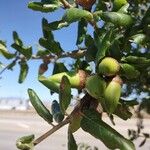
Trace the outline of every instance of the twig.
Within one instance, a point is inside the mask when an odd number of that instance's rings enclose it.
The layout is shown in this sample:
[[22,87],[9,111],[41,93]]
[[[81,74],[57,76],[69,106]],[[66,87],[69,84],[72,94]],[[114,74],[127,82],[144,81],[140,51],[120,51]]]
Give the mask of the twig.
[[17,61],[19,58],[20,57],[16,57],[15,60],[14,60],[10,63],[4,67],[5,68],[0,71],[0,75],[7,69],[9,68],[10,64],[12,64],[12,63]]
[[[85,56],[86,48],[84,49],[75,50],[68,52],[63,52],[56,57],[55,55],[50,54],[46,56],[43,56],[50,60],[54,59],[58,58],[56,59],[69,57],[72,58],[80,58],[84,56]],[[42,59],[44,58],[40,56],[36,56],[34,55],[33,54],[32,59]]]
[[34,141],[34,143],[33,141],[34,145],[37,145],[49,136],[58,130],[62,127],[70,122],[70,118],[69,117],[67,118],[63,121],[57,125],[52,128],[52,129],[45,133]]

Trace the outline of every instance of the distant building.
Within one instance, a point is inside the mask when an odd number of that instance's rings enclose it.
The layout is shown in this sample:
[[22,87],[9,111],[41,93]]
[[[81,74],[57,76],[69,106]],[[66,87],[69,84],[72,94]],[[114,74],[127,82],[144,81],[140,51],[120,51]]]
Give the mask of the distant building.
[[29,107],[29,100],[25,100],[17,97],[1,97],[0,100],[0,110],[3,110],[1,109],[6,110],[13,110],[11,109],[20,110],[27,110]]

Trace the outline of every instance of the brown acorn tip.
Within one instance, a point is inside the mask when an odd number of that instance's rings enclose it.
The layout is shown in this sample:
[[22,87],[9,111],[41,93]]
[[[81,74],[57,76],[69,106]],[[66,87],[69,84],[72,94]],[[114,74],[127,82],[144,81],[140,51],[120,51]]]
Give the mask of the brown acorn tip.
[[85,86],[86,80],[89,75],[88,73],[83,70],[80,70],[78,71],[80,83],[80,89],[83,89]]
[[47,71],[48,69],[48,65],[44,63],[42,63],[39,68],[39,75],[41,75]]
[[123,84],[123,82],[119,75],[117,75],[111,80],[118,83],[121,85]]

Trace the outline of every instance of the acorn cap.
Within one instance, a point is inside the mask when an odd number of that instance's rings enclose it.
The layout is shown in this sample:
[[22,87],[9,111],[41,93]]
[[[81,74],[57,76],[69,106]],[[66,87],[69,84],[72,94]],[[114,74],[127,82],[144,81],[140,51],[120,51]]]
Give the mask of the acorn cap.
[[88,73],[82,70],[80,70],[78,71],[80,82],[80,89],[83,89],[85,86],[86,80],[89,75],[88,74]]
[[119,75],[117,75],[111,80],[118,83],[122,86],[123,82]]
[[106,76],[114,76],[118,73],[120,69],[120,65],[117,60],[111,57],[106,57],[99,63],[98,68],[98,73],[99,73]]

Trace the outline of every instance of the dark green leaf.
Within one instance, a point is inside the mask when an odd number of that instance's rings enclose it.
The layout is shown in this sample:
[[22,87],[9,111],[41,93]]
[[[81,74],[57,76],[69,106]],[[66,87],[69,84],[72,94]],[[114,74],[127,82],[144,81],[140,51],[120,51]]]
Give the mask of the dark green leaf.
[[58,21],[56,21],[49,23],[49,24],[44,26],[44,29],[48,31],[61,29],[61,28],[69,26],[69,23],[65,22],[62,20]]
[[94,46],[90,46],[92,47],[88,47],[87,50],[85,57],[87,62],[95,61],[97,50],[98,49]]
[[53,41],[54,41],[54,36],[52,31],[51,30],[47,30],[48,25],[49,26],[48,22],[44,17],[42,20],[42,27],[43,33],[43,37],[48,40],[48,42],[52,43],[50,42]]
[[20,72],[18,81],[19,83],[23,83],[27,76],[29,68],[27,63],[25,62],[27,61],[21,61],[20,63],[19,61],[20,68]]
[[39,98],[37,94],[36,94],[34,90],[30,89],[28,89],[28,93],[30,100],[31,103],[35,109],[39,116],[40,116],[46,121],[49,123],[50,123],[54,120],[51,119],[53,118],[49,110],[47,109]]
[[28,59],[30,59],[32,55],[32,47],[27,47],[18,45],[15,43],[14,42],[11,46],[15,49],[22,54]]
[[42,57],[47,55],[51,53],[50,52],[49,50],[38,50],[37,54],[35,55],[37,56],[41,56]]
[[90,36],[92,35],[87,34],[85,38],[85,43],[86,47],[90,47],[89,46],[94,44],[94,39]]
[[63,72],[67,72],[68,71],[64,64],[65,63],[62,63],[56,62],[54,65],[53,73],[51,74],[55,74]]
[[15,43],[18,45],[23,46],[22,40],[20,39],[17,32],[15,30],[13,33],[14,44]]
[[132,114],[129,109],[127,105],[123,104],[118,104],[117,108],[115,110],[114,114],[123,119],[124,120],[126,120],[132,117]]
[[49,26],[48,25],[48,21],[44,18],[42,19],[42,23],[43,37],[50,40],[52,40],[50,39],[54,40],[54,36],[53,36],[52,32],[45,30],[45,27]]
[[61,3],[50,4],[46,4],[39,2],[29,2],[28,7],[29,8],[35,11],[39,11],[47,13],[48,12],[52,12],[58,9],[61,5]]
[[97,6],[96,4],[95,11],[103,10],[104,11],[108,10],[107,9],[107,5],[105,1],[101,0],[97,1]]
[[80,21],[82,18],[86,20],[91,21],[93,19],[93,15],[88,11],[76,8],[71,8],[67,10],[62,19],[63,20],[69,23],[76,22],[76,21]]
[[95,32],[95,43],[98,50],[96,55],[96,59],[97,65],[104,56],[105,58],[106,53],[110,47],[112,43],[112,39],[111,41],[112,35],[112,30],[108,31],[105,35],[101,41],[101,37]]
[[39,39],[39,44],[48,50],[53,53],[58,53],[62,51],[62,49],[59,42],[57,42],[53,40],[42,38]]
[[51,111],[54,119],[57,123],[61,122],[64,118],[64,116],[61,111],[60,109],[60,105],[59,104],[55,99],[52,103],[51,107]]
[[85,115],[81,121],[81,126],[83,130],[89,133],[95,137],[103,142],[108,148],[113,149],[118,149],[116,148],[123,150],[135,150],[135,148],[132,142],[129,140],[125,138],[107,124],[101,120],[100,116],[99,118],[99,113],[98,113],[93,110],[89,110],[84,113]]
[[73,135],[69,129],[68,130],[68,150],[77,150],[77,146],[78,147],[74,138]]
[[51,109],[51,111],[52,115],[57,114],[55,113],[61,112],[59,103],[55,100],[52,102]]
[[81,19],[78,23],[78,31],[77,40],[76,44],[78,45],[82,43],[86,35],[87,29],[87,21],[85,19]]
[[116,60],[120,60],[122,51],[121,52],[120,45],[120,41],[118,40],[114,40],[114,41],[110,48],[109,52],[111,57],[115,58]]
[[90,35],[86,35],[85,40],[85,44],[87,48],[86,54],[85,55],[86,61],[90,62],[91,61],[95,61],[96,58],[97,48],[95,45],[94,40]]
[[63,113],[64,115],[65,113],[65,112],[68,107],[70,103],[72,95],[71,97],[71,85],[68,78],[65,76],[63,76],[61,82],[60,86],[59,99],[60,103],[59,101],[61,110]]
[[4,42],[0,40],[0,55],[3,55],[5,58],[10,59],[14,58],[15,56],[16,55],[9,52],[8,51]]

